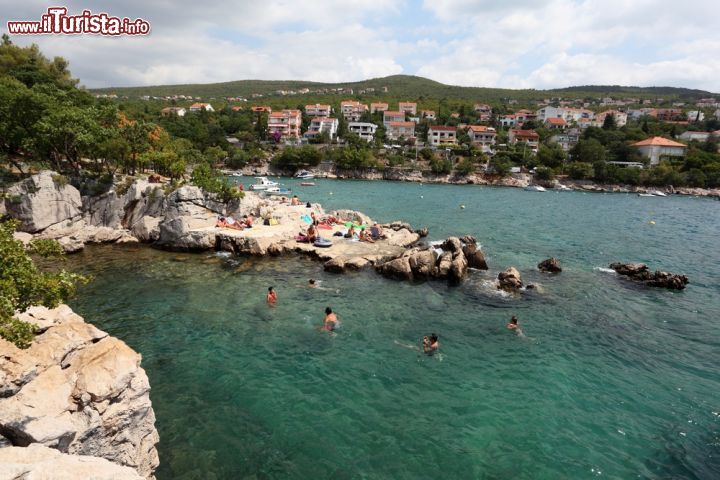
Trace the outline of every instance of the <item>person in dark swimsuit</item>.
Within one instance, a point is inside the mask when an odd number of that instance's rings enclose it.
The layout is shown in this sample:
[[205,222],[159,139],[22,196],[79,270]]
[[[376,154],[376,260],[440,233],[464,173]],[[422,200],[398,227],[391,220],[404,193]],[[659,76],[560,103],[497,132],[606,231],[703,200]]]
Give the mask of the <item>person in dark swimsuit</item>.
[[332,332],[336,329],[339,323],[336,315],[329,306],[325,310],[324,324],[322,328],[324,330]]

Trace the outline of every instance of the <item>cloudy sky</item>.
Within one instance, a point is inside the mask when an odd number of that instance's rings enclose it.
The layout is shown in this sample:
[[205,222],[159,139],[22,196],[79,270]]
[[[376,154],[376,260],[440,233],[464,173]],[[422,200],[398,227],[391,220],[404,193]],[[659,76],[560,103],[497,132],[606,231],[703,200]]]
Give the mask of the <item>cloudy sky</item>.
[[70,61],[72,73],[87,87],[123,86],[215,82],[245,79],[291,79],[336,82],[358,80],[394,74],[415,74],[454,85],[518,88],[547,88],[593,84],[612,84],[650,86],[675,86],[720,91],[720,27],[716,0],[585,0],[204,0],[151,0],[42,2],[37,0],[0,0],[3,33],[8,20],[38,20],[48,6],[59,4],[67,6],[71,14],[79,14],[83,9],[150,21],[152,30],[148,37],[48,36],[12,37],[16,44],[38,43],[48,56],[61,55]]

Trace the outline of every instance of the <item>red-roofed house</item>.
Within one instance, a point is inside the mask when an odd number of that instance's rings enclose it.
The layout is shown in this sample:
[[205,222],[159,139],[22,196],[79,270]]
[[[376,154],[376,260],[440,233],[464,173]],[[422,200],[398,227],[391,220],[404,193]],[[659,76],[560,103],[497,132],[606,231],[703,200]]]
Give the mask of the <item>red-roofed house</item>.
[[486,153],[492,150],[492,148],[495,144],[496,140],[496,132],[494,128],[481,125],[470,125],[467,132],[470,137],[472,144],[480,147],[482,151]]
[[281,111],[270,113],[268,117],[268,132],[271,138],[278,131],[281,135],[281,139],[299,138],[300,134],[300,129],[302,122],[300,110],[290,109],[285,109]]
[[166,107],[161,110],[161,115],[164,116],[169,116],[176,115],[181,117],[185,115],[186,113],[186,109],[181,107]]
[[269,106],[252,106],[250,110],[254,113],[268,113],[268,114],[272,113],[272,108]]
[[545,122],[550,129],[563,129],[567,127],[567,122],[562,118],[556,118],[552,117],[554,118],[548,118]]
[[398,110],[406,113],[412,115],[416,115],[417,111],[417,103],[411,102],[399,102],[398,106]]
[[214,111],[213,107],[208,103],[194,103],[189,107],[188,111],[191,112],[199,112],[203,110],[207,111],[212,112]]
[[517,125],[518,122],[515,114],[507,114],[500,117],[499,121],[502,127],[511,127]]
[[400,121],[390,121],[386,126],[386,134],[388,138],[393,139],[397,139],[402,136],[407,139],[414,138],[415,134],[415,123],[411,121],[410,122]]
[[314,117],[328,117],[331,112],[331,105],[316,104],[314,105],[305,105],[305,111],[306,115]]
[[682,109],[674,109],[656,109],[653,116],[655,116],[658,120],[662,121],[673,122],[686,121],[687,119],[684,114]]
[[386,128],[390,122],[405,122],[405,113],[398,111],[390,111],[388,110],[383,112],[383,122]]
[[595,117],[596,125],[601,126],[604,124],[605,118],[609,115],[613,115],[615,122],[616,127],[622,127],[626,125],[628,116],[627,113],[616,110],[608,110],[598,113]]
[[428,143],[433,146],[437,146],[441,144],[457,144],[457,132],[456,127],[448,126],[430,126],[428,132]]
[[687,146],[681,143],[677,142],[661,137],[656,136],[633,144],[631,146],[638,148],[640,153],[650,159],[650,165],[657,165],[663,157],[684,157]]
[[368,111],[368,106],[357,101],[341,101],[341,111],[345,119],[350,122],[350,121],[355,122],[359,121],[363,114]]
[[381,112],[388,110],[389,106],[387,103],[378,102],[380,103],[371,103],[370,106],[370,113]]
[[508,133],[508,138],[511,144],[516,144],[522,142],[526,143],[536,153],[539,145],[539,136],[534,130],[510,129]]

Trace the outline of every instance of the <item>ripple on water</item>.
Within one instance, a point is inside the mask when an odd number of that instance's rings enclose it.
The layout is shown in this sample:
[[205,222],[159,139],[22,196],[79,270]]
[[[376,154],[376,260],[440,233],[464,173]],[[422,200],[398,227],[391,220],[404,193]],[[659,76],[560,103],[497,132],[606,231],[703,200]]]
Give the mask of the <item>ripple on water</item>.
[[[262,259],[168,253],[144,248],[91,247],[68,259],[68,267],[95,274],[95,281],[82,289],[73,306],[90,321],[124,340],[141,353],[153,388],[151,394],[161,437],[159,478],[533,478],[720,478],[717,402],[720,380],[715,364],[720,340],[718,213],[702,200],[668,198],[652,207],[634,197],[573,194],[539,196],[517,190],[423,185],[423,203],[416,202],[418,185],[320,181],[302,200],[330,200],[329,208],[352,205],[383,221],[401,218],[419,226],[429,225],[433,240],[457,233],[475,235],[485,246],[490,272],[473,271],[469,280],[457,288],[436,282],[413,284],[389,281],[370,272],[339,276],[324,272],[320,263],[301,258]],[[651,267],[686,272],[692,280],[683,293],[647,289],[617,277],[601,267],[615,260],[647,262]],[[495,275],[510,264],[518,268],[526,281],[542,288],[511,295],[494,288]],[[319,332],[325,306],[332,306],[343,323],[336,336]],[[422,355],[417,348],[422,334],[439,333],[442,357]],[[557,276],[537,273],[537,262],[552,255],[560,258],[564,271]],[[517,314],[525,336],[518,336],[504,328],[511,314]],[[276,287],[280,302],[272,310],[264,302],[268,285]],[[308,277],[322,280],[321,289],[306,288]]]

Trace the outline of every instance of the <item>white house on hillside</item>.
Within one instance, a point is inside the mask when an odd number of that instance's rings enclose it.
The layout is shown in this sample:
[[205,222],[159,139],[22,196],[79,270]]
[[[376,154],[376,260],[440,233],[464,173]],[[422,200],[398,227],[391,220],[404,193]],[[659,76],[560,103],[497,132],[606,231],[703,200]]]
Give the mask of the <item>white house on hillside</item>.
[[683,157],[688,146],[662,137],[653,137],[633,144],[631,146],[638,148],[641,154],[650,159],[650,165],[657,165],[663,157]]
[[337,118],[321,117],[313,117],[306,133],[304,134],[305,138],[311,138],[322,133],[328,133],[330,140],[334,139],[337,134],[339,122]]
[[348,125],[348,131],[357,135],[361,138],[369,142],[373,140],[375,133],[378,128],[376,124],[367,122],[350,122]]
[[214,111],[213,107],[208,103],[194,103],[189,107],[188,111],[191,112],[199,112],[203,110],[207,111],[212,112]]
[[441,144],[457,144],[457,131],[456,127],[448,126],[430,126],[428,132],[428,143],[433,146],[437,146]]

